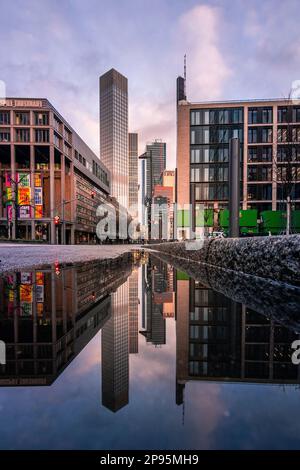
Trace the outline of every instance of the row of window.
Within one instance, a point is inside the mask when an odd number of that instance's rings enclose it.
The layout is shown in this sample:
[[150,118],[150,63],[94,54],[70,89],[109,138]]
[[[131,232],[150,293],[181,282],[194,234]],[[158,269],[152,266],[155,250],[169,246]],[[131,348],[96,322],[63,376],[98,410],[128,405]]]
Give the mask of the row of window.
[[[243,108],[227,108],[225,109],[205,109],[191,110],[190,121],[191,126],[204,125],[235,124],[243,123]],[[248,124],[273,124],[273,107],[252,107],[248,109]],[[284,107],[286,106],[279,106],[277,114],[277,119],[279,123],[300,122],[300,107],[296,106]]]
[[204,183],[195,185],[194,192],[196,202],[197,201],[209,200],[214,201],[220,201],[228,199],[228,191],[229,193],[228,183]]
[[[14,113],[14,125],[21,125],[25,126],[30,125],[30,112],[26,111],[22,112],[16,111]],[[40,126],[49,126],[49,112],[33,112],[33,124]],[[11,113],[8,111],[0,111],[0,125],[11,125]]]
[[193,183],[201,182],[228,181],[228,166],[217,166],[212,164],[210,165],[204,165],[204,164],[196,168],[191,168],[190,181]]
[[[20,128],[22,129],[15,129],[15,142],[22,143],[29,143],[30,141],[30,130],[25,128],[25,129]],[[34,132],[34,136],[35,142],[42,143],[48,143],[49,141],[49,130],[47,129],[35,129]],[[0,142],[10,142],[11,140],[11,135],[10,130],[4,129],[5,130],[0,130]]]
[[239,138],[242,143],[243,141],[243,128],[212,128],[205,126],[197,128],[191,129],[191,145],[204,144],[214,144],[223,143],[228,144],[231,138]]
[[251,143],[272,143],[273,139],[273,131],[272,127],[262,127],[254,128],[256,127],[252,128],[248,128],[248,142]]
[[190,115],[191,125],[207,125],[212,124],[210,125],[217,124],[236,124],[243,123],[243,108],[229,108],[227,109],[208,109],[192,110]]
[[229,150],[228,146],[226,147],[215,147],[215,148],[207,146],[202,146],[198,148],[192,147],[190,156],[192,164],[204,163],[215,162],[228,162]]

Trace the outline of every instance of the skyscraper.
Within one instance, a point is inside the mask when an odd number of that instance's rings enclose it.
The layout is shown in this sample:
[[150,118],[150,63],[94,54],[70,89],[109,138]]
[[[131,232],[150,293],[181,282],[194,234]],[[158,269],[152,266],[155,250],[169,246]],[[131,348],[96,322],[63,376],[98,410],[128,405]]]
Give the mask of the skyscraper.
[[[152,196],[151,192],[155,185],[159,184],[160,178],[162,173],[166,167],[166,144],[160,140],[156,139],[153,143],[147,144],[146,148],[146,152],[148,157],[146,161],[146,192],[148,198]],[[152,179],[152,186],[151,183],[151,177]]]
[[104,326],[102,330],[102,404],[111,411],[116,412],[128,404],[129,398],[129,326],[128,315],[129,311],[128,298],[128,280],[124,284],[119,287],[115,293],[111,294],[111,316]]
[[138,133],[129,133],[128,145],[129,145],[128,161],[129,165],[129,210],[130,214],[134,217],[138,216]]
[[100,156],[102,161],[110,171],[112,176],[111,183],[111,195],[116,198],[120,204],[127,208],[128,204],[128,82],[126,78],[113,68],[100,77]]

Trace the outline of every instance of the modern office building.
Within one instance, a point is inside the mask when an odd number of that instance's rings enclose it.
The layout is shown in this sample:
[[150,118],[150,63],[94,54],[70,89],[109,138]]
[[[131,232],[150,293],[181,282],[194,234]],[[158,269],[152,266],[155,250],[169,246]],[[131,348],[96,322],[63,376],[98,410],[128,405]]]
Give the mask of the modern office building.
[[129,400],[129,323],[128,280],[115,291],[111,296],[111,316],[102,329],[101,346],[102,344],[102,404],[111,411],[116,412],[128,404]]
[[153,193],[153,189],[155,185],[159,184],[162,172],[165,170],[166,166],[166,143],[165,143],[158,139],[155,140],[155,141],[146,145],[146,152],[147,156],[146,163],[146,194],[148,198],[152,197],[151,190]]
[[[42,240],[49,243],[65,243],[96,242],[96,208],[110,197],[110,174],[105,166],[47,99],[15,98],[7,98],[0,103],[0,238],[12,239]],[[55,217],[59,217],[57,225],[55,223]]]
[[138,133],[129,133],[128,145],[129,155],[128,153],[129,176],[129,206],[128,208],[130,213],[133,218],[138,218],[138,195],[139,191],[138,174]]
[[139,272],[137,268],[133,270],[131,275],[128,280],[128,292],[129,300],[128,304],[129,312],[128,314],[129,318],[129,354],[138,354],[138,340],[139,322],[138,318],[139,306],[139,292],[138,288],[139,278]]
[[176,283],[176,401],[178,405],[183,404],[185,384],[189,381],[196,380],[206,381],[250,383],[296,384],[300,382],[300,368],[292,363],[291,358],[292,351],[291,344],[298,337],[297,333],[274,321],[274,319],[258,313],[245,306],[230,299],[221,293],[214,291],[208,286],[188,277],[185,273],[177,271]]
[[111,174],[111,194],[123,207],[127,208],[129,195],[128,180],[129,170],[128,159],[128,79],[113,68],[100,77],[100,157],[104,164],[109,170]]
[[53,267],[21,271],[3,276],[0,280],[0,317],[1,339],[6,345],[6,364],[0,366],[0,386],[44,386],[51,385],[63,371],[98,332],[108,320],[111,314],[111,305],[110,294],[116,290],[127,278],[131,271],[131,264],[125,258],[120,277],[120,265],[107,267],[95,262],[91,262],[77,267],[69,268],[62,267],[57,264]]
[[[258,209],[258,215],[265,210],[278,210],[285,209],[284,198],[286,176],[290,166],[297,171],[293,186],[292,199],[295,209],[300,209],[300,106],[295,104],[290,100],[251,100],[191,103],[186,100],[179,89],[177,94],[182,98],[177,101],[177,202],[180,213],[177,222],[177,234],[179,238],[189,238],[191,229],[197,233],[197,211],[203,208],[212,209],[217,213],[221,208],[228,208],[228,175],[229,141],[232,137],[239,137],[241,146],[241,209]],[[186,214],[191,204],[191,216]],[[289,158],[291,146],[292,151]]]

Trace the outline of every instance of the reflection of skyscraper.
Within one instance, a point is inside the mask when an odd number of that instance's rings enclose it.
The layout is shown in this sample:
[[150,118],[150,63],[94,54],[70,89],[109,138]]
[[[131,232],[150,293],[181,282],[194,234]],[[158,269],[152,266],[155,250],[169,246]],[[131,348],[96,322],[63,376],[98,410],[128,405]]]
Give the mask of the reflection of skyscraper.
[[128,204],[128,83],[127,78],[115,70],[111,69],[100,77],[100,153],[101,159],[105,164],[111,173],[111,195],[116,198],[120,204],[127,208]]
[[102,330],[102,404],[113,412],[117,411],[128,404],[129,398],[129,364],[128,309],[128,281],[121,285],[115,293],[111,294],[111,317],[106,323]]
[[132,273],[128,280],[129,292],[129,353],[131,354],[138,353],[138,306],[139,302],[138,295],[138,271],[136,268]]
[[161,262],[157,259],[152,259],[143,271],[142,282],[143,327],[145,330],[140,332],[145,336],[147,342],[150,342],[156,346],[166,344],[166,318],[174,316],[173,268],[166,264]]
[[298,368],[293,365],[290,357],[292,352],[290,346],[296,336],[294,332],[257,313],[213,290],[197,281],[178,271],[177,276],[176,303],[176,333],[177,337],[176,354],[177,368],[176,377],[176,404],[182,404],[185,383],[190,380],[236,381],[240,382],[265,383],[289,383],[294,384],[300,382]]

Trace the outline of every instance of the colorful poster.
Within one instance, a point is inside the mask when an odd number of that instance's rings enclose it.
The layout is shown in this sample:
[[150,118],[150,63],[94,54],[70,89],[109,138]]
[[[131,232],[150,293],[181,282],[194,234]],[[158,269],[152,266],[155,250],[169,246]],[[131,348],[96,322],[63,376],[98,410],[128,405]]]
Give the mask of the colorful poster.
[[18,177],[17,180],[19,184],[19,187],[30,187],[30,174],[28,173],[18,173]]
[[18,190],[18,204],[22,206],[25,206],[30,205],[31,199],[31,192],[30,187],[19,187]]
[[36,298],[36,302],[40,303],[44,302],[44,286],[42,285],[37,285],[35,290]]
[[30,219],[31,217],[31,206],[22,206],[20,207],[19,208],[19,218],[22,219]]
[[21,302],[20,305],[20,316],[25,317],[31,316],[32,314],[32,303],[28,302]]
[[35,173],[34,176],[34,185],[35,187],[40,186],[42,186],[42,178],[41,173]]
[[9,172],[5,172],[5,186],[8,187],[6,188],[11,187],[11,174]]
[[30,272],[21,272],[21,275],[20,280],[21,284],[31,285],[32,283],[32,273]]
[[35,187],[34,190],[34,199],[35,205],[42,205],[43,203],[43,192],[41,187]]
[[12,221],[12,205],[8,205],[10,206],[7,206],[7,217],[10,222]]
[[6,190],[6,201],[5,201],[7,206],[12,204],[12,189],[11,187],[7,187]]
[[20,285],[20,298],[21,302],[32,302],[32,286],[30,285]]
[[43,272],[36,272],[36,284],[39,285],[43,285],[44,283],[44,276]]
[[36,205],[35,208],[35,218],[38,219],[39,219],[43,217],[43,206],[41,205]]
[[43,315],[44,308],[44,304],[42,303],[37,303],[36,306],[37,315],[38,317],[42,317]]
[[35,173],[34,178],[34,186],[37,187],[41,187],[42,185],[41,174],[39,173]]

